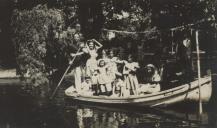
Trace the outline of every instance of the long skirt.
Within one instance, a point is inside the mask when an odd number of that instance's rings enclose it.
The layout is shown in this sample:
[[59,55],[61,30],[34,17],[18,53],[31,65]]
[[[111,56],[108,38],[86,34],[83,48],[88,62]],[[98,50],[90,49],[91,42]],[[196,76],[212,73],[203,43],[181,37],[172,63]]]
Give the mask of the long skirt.
[[126,89],[132,91],[133,95],[137,95],[138,93],[138,89],[139,85],[138,81],[137,76],[133,74],[128,74],[130,75],[126,75],[125,78]]
[[82,72],[80,67],[76,67],[74,70],[74,77],[75,83],[75,87],[78,93],[79,92],[81,91],[81,81],[82,83],[81,78]]
[[92,76],[95,69],[97,69],[97,60],[93,58],[91,58],[87,60],[86,65],[86,75],[88,76]]

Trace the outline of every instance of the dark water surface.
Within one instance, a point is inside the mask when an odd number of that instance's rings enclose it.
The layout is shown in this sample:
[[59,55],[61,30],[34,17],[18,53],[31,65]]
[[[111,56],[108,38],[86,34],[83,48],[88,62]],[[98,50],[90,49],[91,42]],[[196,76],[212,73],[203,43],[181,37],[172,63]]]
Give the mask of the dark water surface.
[[[217,128],[217,113],[216,92],[213,96],[210,102],[206,105],[204,105],[204,110],[201,121],[197,117],[198,110],[197,109],[198,105],[186,106],[175,106],[171,108],[156,109],[138,108],[116,107],[94,106],[78,104],[70,105],[67,104],[62,97],[63,97],[63,89],[60,90],[56,98],[53,103],[46,104],[41,106],[37,105],[41,102],[34,102],[38,99],[34,99],[20,91],[19,87],[6,87],[5,89],[1,88],[0,93],[0,128]],[[214,93],[216,89],[216,85],[215,78],[213,83]],[[215,77],[217,75],[212,75]]]

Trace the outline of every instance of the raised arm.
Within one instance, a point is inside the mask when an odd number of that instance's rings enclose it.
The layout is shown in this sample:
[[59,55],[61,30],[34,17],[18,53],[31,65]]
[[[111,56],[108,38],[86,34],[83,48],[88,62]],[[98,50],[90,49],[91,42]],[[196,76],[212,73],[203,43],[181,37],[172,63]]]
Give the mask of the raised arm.
[[81,52],[77,53],[72,53],[70,54],[72,57],[84,54],[84,52]]
[[92,41],[93,41],[98,45],[98,49],[102,47],[103,45],[95,39],[92,39]]
[[87,44],[86,42],[85,47],[89,53],[90,49],[89,46]]

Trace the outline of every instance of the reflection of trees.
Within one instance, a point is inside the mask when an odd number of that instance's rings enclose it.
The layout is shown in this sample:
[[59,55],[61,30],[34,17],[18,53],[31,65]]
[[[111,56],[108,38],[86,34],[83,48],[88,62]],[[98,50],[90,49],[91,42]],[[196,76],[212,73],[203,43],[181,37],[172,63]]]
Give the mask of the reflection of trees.
[[76,113],[77,123],[79,128],[117,128],[129,125],[135,126],[135,125],[139,124],[139,120],[140,121],[138,117],[134,117],[134,115],[127,115],[126,113],[118,112],[100,111],[91,109],[87,109],[85,108],[83,109],[77,109]]
[[[160,113],[156,115],[152,113],[137,113],[137,111],[113,111],[97,109],[96,108],[92,109],[82,108],[83,109],[80,108],[76,110],[76,116],[77,122],[73,123],[77,123],[79,128],[118,128],[139,127],[151,127],[155,128],[162,127],[171,127],[175,126],[180,127],[190,127],[199,126],[197,119],[197,115],[195,114],[187,113],[181,113],[174,111],[171,112],[173,113]],[[203,125],[207,123],[208,123],[213,126],[217,124],[213,121],[217,119],[213,117],[217,116],[214,114],[211,116],[212,120],[209,120],[209,122],[207,122],[207,115],[205,114],[204,113],[202,123]]]

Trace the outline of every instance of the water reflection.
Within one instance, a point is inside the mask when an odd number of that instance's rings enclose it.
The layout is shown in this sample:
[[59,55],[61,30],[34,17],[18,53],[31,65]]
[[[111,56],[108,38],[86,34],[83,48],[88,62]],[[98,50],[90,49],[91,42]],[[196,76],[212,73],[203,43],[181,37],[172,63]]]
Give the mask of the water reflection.
[[[69,127],[74,128],[199,128],[217,128],[217,96],[215,92],[217,92],[217,86],[213,86],[213,95],[211,101],[206,105],[204,105],[204,109],[201,120],[198,119],[198,104],[191,106],[176,106],[172,108],[155,109],[139,108],[132,107],[132,108],[123,107],[101,106],[97,106],[84,104],[74,103],[73,106],[67,106],[65,110],[64,119],[67,123]],[[213,85],[217,85],[217,74],[213,80]]]
[[[67,110],[65,116],[68,121],[71,125],[69,126],[74,126],[74,128],[77,123],[76,128],[166,128],[174,128],[178,127],[182,128],[205,127],[209,128],[208,121],[208,114],[204,112],[202,120],[200,123],[197,119],[197,114],[195,113],[179,113],[175,111],[156,110],[152,110],[149,113],[146,109],[145,111],[133,109],[127,109],[115,110],[111,110],[108,108],[100,108],[84,106],[79,105],[79,106],[68,109]],[[152,111],[155,111],[154,114]],[[214,127],[209,127],[212,128]]]
[[217,128],[217,120],[216,97],[214,97],[210,103],[205,107],[201,122],[198,121],[197,114],[197,109],[191,109],[197,107],[197,105],[193,107],[180,107],[174,106],[178,109],[171,108],[157,109],[153,109],[129,107],[97,106],[77,103],[67,106],[64,105],[66,101],[63,100],[63,96],[64,88],[57,98],[55,99],[59,102],[55,103],[42,105],[44,106],[37,107],[38,102],[34,102],[34,100],[28,96],[21,94],[20,96],[20,91],[13,87],[13,88],[8,87],[5,91],[7,93],[0,93],[0,128],[199,128]]
[[65,107],[66,106],[51,106],[49,105],[42,108],[37,108],[33,106],[28,106],[22,101],[23,105],[11,104],[11,106],[0,107],[0,128],[195,128],[199,127],[204,128],[217,128],[216,122],[217,118],[216,108],[208,109],[209,111],[203,113],[203,116],[201,124],[197,119],[196,111],[191,112],[184,110],[185,112],[174,111],[169,109],[155,110],[157,109],[132,108],[119,108],[101,107],[81,105]]

